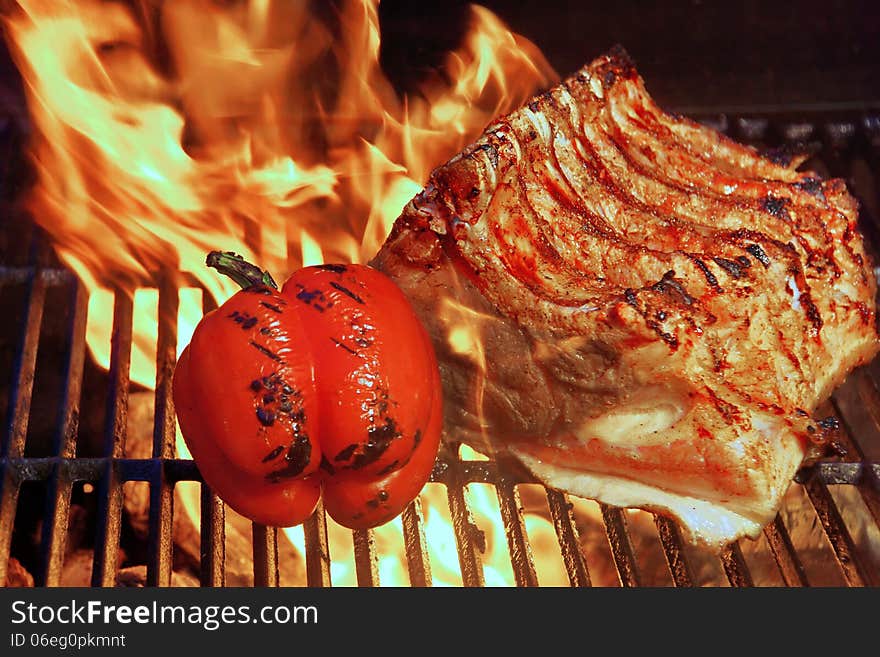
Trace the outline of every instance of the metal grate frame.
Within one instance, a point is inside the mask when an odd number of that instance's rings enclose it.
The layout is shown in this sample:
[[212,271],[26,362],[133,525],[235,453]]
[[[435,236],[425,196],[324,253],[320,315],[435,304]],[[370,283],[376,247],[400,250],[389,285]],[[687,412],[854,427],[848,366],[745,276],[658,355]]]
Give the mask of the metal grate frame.
[[[48,264],[50,252],[45,240],[36,237],[27,266],[0,268],[0,288],[24,286],[24,303],[18,323],[18,336],[0,458],[0,582],[5,582],[19,495],[24,482],[41,482],[46,488],[47,505],[43,515],[40,570],[35,574],[38,585],[52,586],[60,584],[73,485],[90,481],[97,489],[98,507],[92,586],[115,585],[122,516],[122,485],[130,481],[149,482],[150,496],[147,585],[166,586],[171,584],[173,490],[178,481],[201,481],[195,463],[175,457],[175,424],[171,387],[177,332],[177,289],[166,279],[158,280],[159,322],[152,458],[125,459],[133,305],[126,293],[115,294],[106,420],[101,458],[76,458],[76,452],[85,349],[87,298],[82,284],[68,271]],[[874,363],[855,372],[822,410],[841,418],[844,458],[823,461],[799,471],[795,485],[805,491],[848,586],[880,585],[880,574],[867,566],[829,489],[846,485],[856,488],[876,525],[880,528],[880,463],[868,457],[880,450],[880,366]],[[804,143],[816,153],[806,165],[824,176],[843,177],[862,204],[861,225],[870,246],[880,246],[880,111],[814,112],[703,116],[699,119],[740,141],[756,145],[771,144],[791,148]],[[492,484],[497,493],[516,585],[539,586],[517,486],[531,481],[518,470],[497,462],[466,461],[442,455],[430,480],[445,485],[464,586],[485,585],[479,542],[463,487],[471,483]],[[69,293],[72,311],[66,328],[69,347],[64,363],[63,411],[53,439],[52,457],[34,458],[25,455],[38,348],[48,289],[61,287]],[[572,586],[591,586],[590,571],[568,495],[546,489],[548,509],[557,536],[560,555]],[[203,483],[201,498],[201,585],[225,585],[225,506]],[[600,506],[612,558],[622,586],[640,586],[642,577],[623,509]],[[412,586],[432,586],[431,565],[418,498],[403,512],[402,523],[409,576]],[[331,558],[326,518],[321,505],[304,526],[307,585],[329,587]],[[807,569],[780,516],[763,530],[783,583],[788,586],[808,586]],[[654,516],[657,533],[674,585],[693,586],[696,579],[677,525],[663,516]],[[260,587],[280,584],[277,529],[253,524],[254,584]],[[377,554],[371,530],[351,532],[358,585],[378,586]],[[721,567],[732,586],[750,586],[754,582],[739,544],[733,544],[719,555]],[[204,295],[206,312],[212,308],[209,295]]]

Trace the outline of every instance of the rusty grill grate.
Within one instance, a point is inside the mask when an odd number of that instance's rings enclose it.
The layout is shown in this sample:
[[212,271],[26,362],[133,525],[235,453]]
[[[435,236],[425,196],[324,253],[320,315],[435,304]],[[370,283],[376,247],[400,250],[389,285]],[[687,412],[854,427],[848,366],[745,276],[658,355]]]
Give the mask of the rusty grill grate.
[[[0,583],[5,581],[20,492],[25,482],[37,482],[46,489],[46,506],[42,521],[37,584],[59,585],[74,485],[87,481],[96,488],[98,503],[91,582],[96,587],[116,584],[124,482],[148,482],[150,492],[147,584],[163,586],[171,584],[173,492],[176,482],[200,480],[194,462],[176,458],[171,384],[177,336],[177,289],[165,279],[157,282],[159,305],[156,385],[151,459],[125,458],[132,334],[133,301],[125,293],[115,295],[103,455],[95,458],[76,457],[85,350],[87,300],[82,284],[68,271],[48,264],[50,251],[44,240],[36,239],[27,266],[0,268],[0,290],[18,287],[24,301],[20,307],[0,463]],[[876,361],[854,373],[820,411],[842,419],[841,442],[847,454],[800,470],[795,485],[809,498],[810,512],[826,538],[843,580],[850,586],[880,585],[880,573],[848,526],[834,487],[848,487],[858,492],[868,524],[880,532],[880,365]],[[815,152],[807,165],[825,176],[844,177],[862,204],[862,226],[870,245],[880,246],[880,112],[810,112],[791,115],[776,113],[736,117],[708,116],[700,119],[739,140],[756,145],[769,144],[788,148],[800,142]],[[439,459],[431,480],[445,486],[464,586],[485,585],[480,543],[464,488],[473,483],[491,484],[496,489],[515,584],[535,587],[539,582],[517,485],[532,483],[499,462],[461,460],[453,449]],[[25,450],[43,317],[50,309],[46,294],[57,287],[69,292],[70,306],[63,369],[62,413],[55,429],[51,457],[29,457]],[[546,489],[547,508],[558,539],[558,553],[572,586],[590,586],[590,566],[569,497]],[[205,485],[201,485],[201,585],[222,586],[225,582],[225,505]],[[621,586],[639,586],[644,580],[625,510],[600,506],[609,551]],[[789,586],[808,586],[808,563],[781,516],[763,531],[781,582]],[[431,563],[418,499],[403,512],[402,525],[410,583],[414,586],[432,586]],[[331,555],[325,514],[320,506],[304,526],[306,583],[311,586],[331,586]],[[671,582],[678,586],[697,585],[689,547],[683,544],[676,523],[657,515],[653,519]],[[279,585],[278,529],[254,524],[253,529],[253,570],[255,586]],[[353,531],[352,536],[357,583],[362,586],[379,585],[377,549],[371,531]],[[730,585],[752,586],[753,576],[740,544],[733,544],[717,557]],[[211,299],[205,294],[206,312]]]

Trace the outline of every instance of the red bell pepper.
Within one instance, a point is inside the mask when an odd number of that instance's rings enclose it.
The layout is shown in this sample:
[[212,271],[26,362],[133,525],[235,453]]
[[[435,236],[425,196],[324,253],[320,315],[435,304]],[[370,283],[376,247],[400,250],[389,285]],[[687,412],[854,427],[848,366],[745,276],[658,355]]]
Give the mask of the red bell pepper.
[[230,253],[212,252],[207,263],[230,276],[244,288],[202,319],[178,362],[173,381],[174,400],[182,434],[206,482],[235,510],[258,522],[278,526],[298,525],[312,513],[322,492],[327,513],[340,524],[352,528],[374,527],[391,519],[416,497],[430,476],[439,446],[442,418],[440,379],[432,343],[404,295],[387,276],[367,266],[332,264],[303,268],[292,275],[279,292],[271,276]]

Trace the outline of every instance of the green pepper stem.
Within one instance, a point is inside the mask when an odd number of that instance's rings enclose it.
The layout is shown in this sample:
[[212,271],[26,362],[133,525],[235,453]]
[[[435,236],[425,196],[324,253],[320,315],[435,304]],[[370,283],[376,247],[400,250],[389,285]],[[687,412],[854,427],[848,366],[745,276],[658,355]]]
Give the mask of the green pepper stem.
[[244,289],[256,285],[263,285],[277,290],[278,286],[270,274],[245,260],[240,256],[232,252],[213,251],[208,254],[206,261],[207,266],[214,268],[223,274],[229,277]]

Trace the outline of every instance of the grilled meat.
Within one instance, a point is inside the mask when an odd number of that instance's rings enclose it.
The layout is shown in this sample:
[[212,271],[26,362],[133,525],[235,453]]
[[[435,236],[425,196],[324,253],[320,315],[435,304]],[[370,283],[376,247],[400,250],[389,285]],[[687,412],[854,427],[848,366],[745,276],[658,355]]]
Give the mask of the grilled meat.
[[407,205],[373,264],[394,278],[410,298],[432,336],[442,365],[446,434],[484,451],[513,454],[548,486],[615,505],[644,508],[676,516],[691,541],[717,547],[741,536],[755,536],[774,515],[809,443],[821,442],[823,433],[811,414],[853,368],[871,359],[879,348],[875,324],[875,279],[857,229],[857,205],[841,180],[822,180],[814,173],[795,170],[802,160],[769,159],[707,128],[658,109],[626,54],[618,48],[489,128],[475,144],[433,173],[425,189]]

